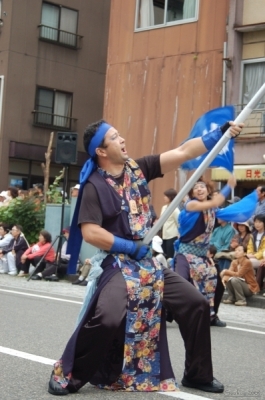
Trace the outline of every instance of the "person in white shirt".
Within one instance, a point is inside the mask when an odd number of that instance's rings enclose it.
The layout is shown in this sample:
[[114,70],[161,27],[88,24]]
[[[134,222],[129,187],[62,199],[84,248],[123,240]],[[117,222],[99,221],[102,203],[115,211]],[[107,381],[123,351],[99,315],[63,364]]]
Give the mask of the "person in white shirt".
[[152,242],[152,247],[153,255],[157,260],[161,264],[166,268],[168,267],[168,264],[166,259],[163,253],[163,247],[162,249],[163,240],[157,235],[153,237]]
[[[13,238],[12,234],[10,232],[10,228],[7,224],[3,223],[1,224],[0,225],[0,238],[1,236],[0,245],[0,250],[1,250],[8,246],[10,242]],[[6,257],[2,257],[1,259],[0,257],[0,272],[1,274],[6,273],[8,273],[8,266]]]
[[[165,222],[162,228],[162,235],[163,243],[162,247],[167,258],[174,258],[174,248],[173,244],[179,235],[178,228],[178,219],[180,212],[179,208],[177,207]],[[163,214],[169,205],[176,196],[177,194],[176,190],[172,189],[167,189],[164,193],[164,199],[165,205],[162,207],[160,216]]]

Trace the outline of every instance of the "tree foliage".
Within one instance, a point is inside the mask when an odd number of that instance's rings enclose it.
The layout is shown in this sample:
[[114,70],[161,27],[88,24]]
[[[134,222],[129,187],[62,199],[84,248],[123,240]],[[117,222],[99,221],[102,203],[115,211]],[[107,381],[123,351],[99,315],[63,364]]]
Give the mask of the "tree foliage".
[[43,202],[39,202],[35,197],[30,197],[23,199],[19,198],[12,199],[8,205],[0,207],[0,221],[6,223],[12,227],[15,224],[23,226],[23,232],[27,240],[31,244],[38,242],[38,237],[40,230],[42,230],[44,226],[45,212],[45,206]]

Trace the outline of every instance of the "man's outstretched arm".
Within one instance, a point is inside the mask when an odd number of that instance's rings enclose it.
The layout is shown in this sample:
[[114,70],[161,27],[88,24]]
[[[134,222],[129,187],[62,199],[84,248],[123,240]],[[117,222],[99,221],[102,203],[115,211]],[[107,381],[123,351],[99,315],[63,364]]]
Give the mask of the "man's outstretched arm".
[[[162,174],[169,172],[179,167],[183,163],[188,160],[195,158],[203,154],[207,151],[214,147],[218,140],[214,139],[219,137],[216,134],[216,130],[202,137],[198,138],[191,139],[187,141],[180,146],[173,150],[168,151],[161,154],[160,159],[161,170]],[[240,124],[236,125],[234,122],[230,122],[230,132],[232,137],[236,137],[242,130],[244,124]],[[213,136],[213,140],[211,140],[211,135]],[[219,138],[221,138],[221,134]]]

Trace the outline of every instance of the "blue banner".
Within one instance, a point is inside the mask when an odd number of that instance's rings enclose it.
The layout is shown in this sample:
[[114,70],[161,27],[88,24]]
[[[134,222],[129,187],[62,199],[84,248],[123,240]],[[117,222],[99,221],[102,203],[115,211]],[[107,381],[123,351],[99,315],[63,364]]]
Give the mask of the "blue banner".
[[[211,110],[199,118],[196,122],[189,136],[188,140],[194,138],[201,137],[205,134],[211,131],[216,129],[224,124],[229,121],[234,120],[234,106],[226,106]],[[229,140],[224,147],[219,153],[209,166],[210,167],[223,167],[233,173],[234,157],[234,140]],[[205,159],[209,152],[208,152],[194,159],[188,161],[182,164],[181,168],[185,170],[191,170],[196,169],[200,166],[201,162]]]

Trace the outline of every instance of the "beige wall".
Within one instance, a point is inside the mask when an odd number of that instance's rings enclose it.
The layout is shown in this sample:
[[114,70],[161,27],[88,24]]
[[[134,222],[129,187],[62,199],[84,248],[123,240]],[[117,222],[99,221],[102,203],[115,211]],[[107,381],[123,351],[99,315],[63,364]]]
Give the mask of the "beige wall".
[[243,0],[244,1],[243,18],[243,25],[254,24],[260,23],[264,23],[265,17],[265,1],[263,0]]
[[265,57],[265,30],[260,30],[262,31],[248,32],[244,33],[243,36],[243,44],[242,59],[246,59],[259,58]]
[[[159,153],[173,148],[180,144],[188,135],[192,126],[198,117],[210,109],[220,106],[222,93],[223,44],[226,40],[226,20],[228,13],[229,0],[200,0],[199,21],[191,23],[139,32],[134,32],[134,28],[136,1],[111,0],[111,15],[109,37],[109,47],[104,109],[104,117],[111,123],[115,125],[126,139],[129,155],[134,158],[153,153]],[[170,173],[162,180],[155,181],[151,186],[156,210],[160,211],[164,189],[176,186],[175,173]]]

